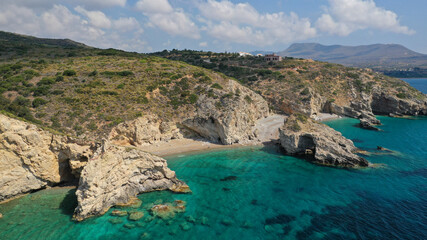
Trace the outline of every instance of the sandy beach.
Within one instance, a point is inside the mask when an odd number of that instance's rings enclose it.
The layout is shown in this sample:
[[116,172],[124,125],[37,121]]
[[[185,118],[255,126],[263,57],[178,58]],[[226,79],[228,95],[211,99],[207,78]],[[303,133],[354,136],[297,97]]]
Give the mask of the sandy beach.
[[236,147],[262,145],[260,141],[253,142],[246,144],[241,144],[225,145],[214,143],[208,142],[204,140],[188,139],[175,139],[167,142],[160,142],[145,146],[138,147],[138,148],[150,153],[163,157],[168,156],[180,154],[186,154],[196,152],[214,150],[236,148]]

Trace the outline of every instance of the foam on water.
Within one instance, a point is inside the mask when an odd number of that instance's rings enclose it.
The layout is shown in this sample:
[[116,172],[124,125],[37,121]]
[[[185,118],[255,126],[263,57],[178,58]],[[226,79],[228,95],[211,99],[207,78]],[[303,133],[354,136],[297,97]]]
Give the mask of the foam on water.
[[[369,131],[354,127],[358,120],[351,119],[334,120],[326,123],[354,140],[357,146],[374,153],[366,158],[373,163],[383,164],[382,167],[359,170],[349,170],[317,166],[300,159],[283,155],[277,147],[250,147],[169,157],[168,162],[171,169],[175,170],[179,178],[187,182],[194,193],[185,195],[162,192],[147,193],[139,196],[143,203],[137,210],[145,213],[145,217],[135,223],[124,217],[114,217],[109,214],[79,223],[70,220],[76,202],[73,189],[53,189],[38,192],[0,206],[0,211],[5,216],[0,221],[0,239],[225,239],[427,239],[427,118],[419,118],[415,120],[378,117],[384,124],[381,132]],[[186,212],[177,214],[172,220],[151,219],[149,209],[155,203],[171,203],[175,200],[183,200],[187,202]],[[393,150],[393,154],[383,154],[376,150],[377,145]],[[112,224],[110,219],[121,219],[121,223]]]

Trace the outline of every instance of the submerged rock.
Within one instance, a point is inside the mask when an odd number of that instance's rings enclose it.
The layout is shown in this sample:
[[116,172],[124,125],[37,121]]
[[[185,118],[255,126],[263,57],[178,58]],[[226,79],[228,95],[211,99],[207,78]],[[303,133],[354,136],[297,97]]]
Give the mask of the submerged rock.
[[182,223],[180,226],[183,231],[187,231],[191,229],[191,225],[185,222],[186,223]]
[[163,219],[169,219],[175,217],[175,209],[173,206],[162,204],[158,204],[160,205],[156,205],[151,208],[152,215]]
[[122,217],[123,216],[127,216],[128,214],[128,212],[127,211],[113,210],[111,214],[113,216],[118,216]]
[[136,227],[136,225],[134,224],[126,223],[128,224],[124,224],[124,227],[128,229],[132,229]]
[[124,203],[120,203],[116,204],[116,207],[125,207],[138,208],[142,205],[142,201],[136,197],[132,197],[129,201],[130,202]]
[[237,179],[237,176],[228,176],[226,177],[219,180],[221,181],[232,181]]
[[200,219],[200,223],[205,226],[209,226],[210,225],[209,222],[208,218],[204,216],[203,215]]
[[74,214],[74,219],[80,221],[92,216],[104,214],[109,208],[118,204],[124,204],[128,203],[138,194],[145,192],[160,190],[177,190],[185,189],[189,191],[188,186],[183,182],[177,179],[175,173],[168,168],[165,159],[153,155],[138,149],[130,149],[123,147],[111,145],[105,142],[102,148],[88,163],[83,170],[81,176],[79,186],[76,192],[78,204]]
[[369,165],[368,161],[354,153],[358,150],[354,145],[352,141],[344,137],[338,132],[324,124],[318,123],[303,115],[299,114],[294,114],[289,117],[282,128],[280,130],[280,141],[281,145],[288,154],[294,155],[305,156],[312,162],[323,165],[345,167],[364,167]]
[[144,213],[142,212],[131,212],[129,215],[129,220],[136,221],[137,221],[144,217]]
[[123,220],[120,218],[112,218],[108,220],[110,223],[115,224],[119,224],[123,223]]
[[141,234],[140,237],[141,240],[146,239],[150,239],[151,237],[151,235],[150,234],[145,232],[146,233]]

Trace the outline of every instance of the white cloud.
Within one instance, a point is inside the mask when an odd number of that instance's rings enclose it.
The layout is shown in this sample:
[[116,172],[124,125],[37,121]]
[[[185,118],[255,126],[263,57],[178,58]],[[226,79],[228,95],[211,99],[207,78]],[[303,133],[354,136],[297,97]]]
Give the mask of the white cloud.
[[94,26],[94,27],[103,28],[107,28],[107,29],[111,27],[111,22],[110,20],[103,12],[99,11],[88,11],[80,6],[75,7],[75,11],[85,16],[89,19],[90,24]]
[[128,17],[130,18],[120,18],[116,20],[113,21],[113,25],[114,29],[118,30],[122,32],[126,32],[134,30],[140,31],[138,32],[142,33],[143,31],[143,30],[140,26],[139,22],[134,18],[132,17]]
[[373,0],[329,0],[330,6],[327,10],[327,13],[323,14],[316,22],[316,26],[320,31],[341,36],[346,36],[357,30],[370,29],[375,29],[387,31],[404,34],[413,34],[415,32],[407,27],[400,24],[397,14],[391,11],[378,7]]
[[164,14],[173,12],[173,9],[168,0],[141,0],[136,3],[136,8],[141,11],[147,14],[156,14],[160,13]]
[[282,12],[261,14],[253,7],[248,3],[241,3],[235,4],[227,0],[220,1],[208,0],[207,2],[201,3],[198,7],[203,17],[208,20],[201,20],[207,23],[205,28],[208,34],[216,38],[223,40],[237,43],[241,43],[262,46],[272,45],[278,43],[289,43],[294,41],[303,40],[316,36],[316,29],[312,27],[310,21],[304,18],[299,18],[297,14],[291,12],[289,15]]
[[[88,11],[81,7],[74,9],[82,15],[73,13],[66,7],[62,5],[54,5],[50,8],[40,13],[28,7],[20,6],[13,4],[9,4],[0,9],[0,29],[2,30],[41,37],[56,38],[67,38],[87,44],[91,46],[106,48],[118,48],[133,51],[150,51],[150,48],[146,42],[140,40],[140,35],[143,31],[136,19],[131,17],[127,18],[121,18],[114,20],[110,20],[104,13],[97,11]],[[123,32],[129,32],[124,35]]]
[[[118,6],[120,7],[124,7],[126,4],[127,0],[77,0],[77,3],[82,5],[87,8],[92,10],[95,9],[100,9],[105,8]],[[76,0],[67,0],[70,2],[76,2]],[[49,0],[45,0],[43,1],[47,1]]]
[[208,43],[206,42],[200,42],[199,45],[201,47],[207,47],[208,45]]
[[139,0],[136,4],[137,9],[141,11],[145,15],[149,18],[149,25],[153,27],[157,27],[166,32],[172,35],[177,35],[186,37],[196,39],[200,38],[199,30],[196,24],[187,16],[182,9],[173,9],[167,0]]

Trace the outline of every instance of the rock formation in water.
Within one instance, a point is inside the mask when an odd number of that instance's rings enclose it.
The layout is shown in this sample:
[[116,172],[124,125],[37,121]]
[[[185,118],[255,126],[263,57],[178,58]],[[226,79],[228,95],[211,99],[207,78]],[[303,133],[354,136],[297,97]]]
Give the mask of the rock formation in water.
[[[70,139],[64,136],[55,135],[34,125],[18,120],[0,114],[0,202],[32,191],[37,190],[63,182],[70,181],[75,177],[87,161],[91,154],[91,147],[88,145],[81,145]],[[73,177],[72,173],[76,174]]]
[[177,179],[175,173],[167,168],[166,160],[143,151],[136,148],[116,146],[104,143],[103,147],[98,151],[85,167],[81,174],[79,186],[76,193],[78,204],[73,218],[79,221],[83,220],[89,217],[103,214],[111,207],[118,204],[125,204],[137,195],[141,193],[159,190],[172,190],[170,191],[185,193],[190,191],[188,186],[183,182]]
[[281,145],[288,154],[293,155],[303,156],[314,163],[322,165],[342,167],[365,167],[370,164],[363,158],[354,153],[358,150],[354,145],[352,141],[344,137],[338,132],[324,124],[318,123],[307,117],[301,114],[294,114],[287,119],[284,125],[280,130],[280,141]]

